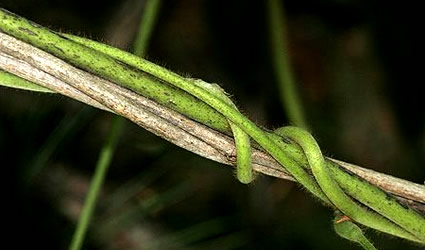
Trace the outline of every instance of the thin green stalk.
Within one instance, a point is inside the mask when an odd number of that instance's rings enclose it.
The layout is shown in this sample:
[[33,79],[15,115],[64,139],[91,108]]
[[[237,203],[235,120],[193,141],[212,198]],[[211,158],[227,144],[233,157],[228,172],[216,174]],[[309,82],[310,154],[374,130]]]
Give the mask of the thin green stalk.
[[[80,216],[79,221],[72,240],[70,249],[76,250],[81,248],[90,219],[94,211],[95,205],[97,201],[97,197],[105,178],[107,169],[108,169],[115,150],[118,139],[125,121],[121,116],[114,116],[113,121],[113,125],[110,130],[108,139],[103,146],[97,164],[96,169],[82,213]],[[134,51],[137,56],[143,56],[145,53],[148,45],[147,42],[149,40],[159,9],[160,0],[151,0],[146,3],[144,14],[142,16],[140,28],[135,42]]]
[[150,40],[152,31],[156,21],[161,3],[161,0],[151,0],[147,1],[145,5],[143,13],[141,17],[139,29],[137,33],[138,34],[135,40],[132,52],[136,55],[140,57],[144,57],[148,45]]
[[307,129],[308,127],[305,117],[301,101],[297,92],[296,85],[292,71],[289,54],[285,15],[283,7],[281,5],[279,0],[269,0],[267,5],[268,9],[269,29],[271,46],[271,54],[273,61],[273,65],[277,80],[280,98],[289,120],[292,125]]
[[115,131],[109,134],[105,145],[102,149],[98,162],[96,166],[94,175],[90,185],[86,200],[79,219],[78,224],[71,243],[70,249],[75,250],[81,249],[82,244],[91,218],[93,213],[98,195],[107,171],[108,167],[109,166],[116,146],[118,141],[119,136],[120,126],[122,126],[122,120],[114,119],[112,125],[111,131]]

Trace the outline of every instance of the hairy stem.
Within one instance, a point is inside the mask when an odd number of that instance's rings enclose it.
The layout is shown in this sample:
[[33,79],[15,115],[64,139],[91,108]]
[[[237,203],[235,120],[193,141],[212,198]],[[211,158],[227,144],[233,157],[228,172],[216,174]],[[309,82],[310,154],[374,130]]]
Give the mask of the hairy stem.
[[[234,123],[252,138],[269,154],[309,190],[319,197],[323,197],[323,191],[311,177],[307,167],[309,163],[302,149],[297,145],[290,142],[285,138],[259,128],[232,106],[204,89],[197,86],[191,81],[150,62],[114,48],[91,41],[95,46],[86,47],[69,39],[78,39],[71,37],[67,39],[46,29],[40,27],[0,9],[0,29],[43,49],[85,70],[98,74],[107,79],[113,80],[120,84],[172,108],[178,112],[190,117],[197,116],[197,107],[204,107],[208,114],[198,114],[204,115],[202,119],[194,119],[220,131],[229,132],[228,121]],[[340,187],[358,201],[407,230],[408,232],[389,229],[383,230],[388,233],[417,242],[425,242],[422,226],[425,219],[414,211],[408,211],[392,196],[373,185],[341,169],[342,165],[328,159],[324,163]],[[87,86],[87,82],[72,85],[105,106],[133,120],[139,119],[134,118],[137,105],[132,105],[118,93],[109,89],[103,90],[102,85],[93,85]],[[5,53],[17,55],[20,51],[14,51],[6,44],[5,48],[0,47]],[[173,98],[180,98],[184,105],[176,106]],[[423,189],[419,188],[418,200],[424,200]],[[56,39],[52,44],[43,42],[46,37]],[[98,65],[90,65],[94,56],[100,61]],[[156,92],[165,86],[171,93]],[[370,227],[376,228],[371,221],[365,221],[364,224]],[[354,188],[362,186],[362,192],[357,192]],[[164,96],[170,99],[167,103],[162,100]],[[411,217],[415,220],[415,225],[411,224]],[[25,54],[19,59],[24,59],[29,56]],[[189,113],[183,112],[185,105]],[[172,98],[166,94],[175,93]],[[221,117],[216,120],[209,120],[214,117]],[[99,91],[104,91],[102,95],[98,96]],[[117,67],[112,69],[102,67]],[[379,202],[379,206],[372,205]],[[394,217],[400,216],[400,220]]]

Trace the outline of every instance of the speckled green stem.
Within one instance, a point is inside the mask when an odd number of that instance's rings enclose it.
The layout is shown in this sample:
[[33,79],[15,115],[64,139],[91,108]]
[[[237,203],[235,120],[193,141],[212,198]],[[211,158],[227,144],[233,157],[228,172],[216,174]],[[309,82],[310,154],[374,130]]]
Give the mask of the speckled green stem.
[[[179,112],[185,114],[189,117],[204,124],[208,124],[213,128],[221,130],[228,130],[229,126],[226,119],[216,111],[204,103],[198,101],[193,96],[156,79],[148,73],[124,63],[108,55],[98,51],[109,47],[95,42],[90,42],[97,50],[70,39],[37,24],[29,21],[3,9],[0,9],[0,30],[19,39],[29,43],[54,55],[68,62],[73,65],[118,83],[137,92],[142,95],[174,109]],[[81,39],[82,42],[89,42],[89,39]],[[139,59],[138,56],[127,54]]]
[[[308,167],[309,163],[306,158],[302,149],[297,145],[291,142],[286,138],[259,128],[232,106],[200,87],[193,84],[191,80],[187,79],[150,62],[112,47],[81,38],[73,37],[66,38],[17,16],[0,9],[0,30],[29,43],[59,57],[72,64],[118,83],[211,127],[222,132],[230,132],[229,120],[246,133],[283,166],[307,189],[322,200],[327,202],[327,197],[311,175]],[[382,230],[387,233],[417,242],[425,243],[425,219],[414,211],[398,203],[396,199],[374,186],[350,174],[338,167],[336,163],[327,160],[325,165],[341,189],[361,203],[393,222]],[[381,226],[375,226],[373,221],[367,220],[360,222],[369,227],[381,230]],[[90,47],[84,46],[85,43],[90,43]]]
[[[397,216],[391,219],[399,225],[398,226],[389,220],[383,217],[378,214],[367,209],[355,202],[349,197],[344,192],[332,177],[331,173],[327,168],[324,158],[317,143],[311,135],[311,134],[304,130],[296,127],[283,127],[276,130],[275,133],[293,140],[300,145],[306,156],[313,174],[321,189],[329,199],[332,204],[340,211],[358,223],[369,226],[377,230],[391,234],[404,234],[409,237],[409,230],[413,234],[420,234],[421,229],[414,223],[420,223],[420,218],[415,218],[414,213],[412,214],[408,211],[401,211],[397,214],[405,216],[401,221]],[[381,207],[379,203],[375,205]],[[415,221],[415,219],[419,219],[419,221]],[[408,221],[413,218],[413,221]]]

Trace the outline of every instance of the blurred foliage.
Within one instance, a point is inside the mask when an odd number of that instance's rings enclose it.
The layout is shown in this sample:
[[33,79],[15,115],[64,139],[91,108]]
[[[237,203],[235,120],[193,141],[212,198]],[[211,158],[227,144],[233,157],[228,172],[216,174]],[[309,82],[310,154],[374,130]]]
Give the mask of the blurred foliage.
[[[422,30],[419,9],[412,0],[393,5],[376,1],[326,0],[314,1],[286,0],[285,5],[287,14],[290,55],[309,123],[324,151],[334,157],[420,183],[424,182],[425,146],[425,97],[420,89],[421,75],[418,52],[423,50],[417,34]],[[181,249],[358,249],[353,245],[339,238],[331,229],[332,213],[303,192],[293,183],[264,176],[247,186],[239,184],[230,169],[187,152],[156,137],[133,124],[127,124],[111,165],[85,249]],[[6,237],[15,248],[36,247],[59,249],[67,247],[86,193],[99,151],[111,121],[111,115],[58,96],[1,88],[0,93],[0,150],[3,162],[6,215]],[[287,123],[279,101],[268,47],[264,1],[249,1],[175,0],[165,1],[146,58],[183,74],[220,84],[231,94],[241,110],[255,121],[269,128],[277,128]],[[55,1],[1,0],[2,7],[53,29],[84,35],[129,49],[144,1],[129,0],[112,2],[69,0]],[[373,233],[374,244],[381,249],[414,249],[418,247],[402,241]]]

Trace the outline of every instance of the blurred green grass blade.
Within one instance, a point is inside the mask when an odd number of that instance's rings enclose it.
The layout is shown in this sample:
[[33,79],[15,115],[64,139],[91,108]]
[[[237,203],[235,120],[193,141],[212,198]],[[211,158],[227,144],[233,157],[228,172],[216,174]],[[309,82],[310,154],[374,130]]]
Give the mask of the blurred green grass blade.
[[235,232],[227,234],[223,236],[209,240],[200,244],[196,244],[192,247],[189,248],[192,249],[243,249],[249,244],[251,240],[247,231],[240,231],[239,232]]
[[283,6],[281,5],[279,0],[268,0],[267,6],[268,10],[269,28],[271,46],[271,54],[273,61],[274,70],[276,75],[279,91],[280,98],[288,118],[291,125],[301,127],[305,129],[308,128],[300,97],[299,96],[294,78],[289,56],[288,42],[285,16]]
[[131,199],[144,190],[162,176],[167,173],[168,169],[166,165],[159,165],[152,168],[140,174],[136,177],[120,186],[112,193],[108,196],[105,202],[105,206],[107,207],[109,211],[113,211],[120,208],[127,201]]
[[71,250],[81,249],[82,243],[90,221],[96,202],[97,198],[108,168],[109,166],[118,141],[120,129],[123,124],[123,120],[115,117],[112,124],[112,133],[110,133],[104,146],[102,149],[89,190],[87,196],[82,212],[79,219],[77,227],[74,234],[70,248]]
[[148,211],[162,209],[166,207],[181,201],[182,200],[187,197],[191,193],[188,185],[187,182],[183,182],[176,186],[171,187],[168,191],[162,192],[157,194],[153,196],[148,199],[139,201],[139,205],[144,211]]
[[104,205],[108,208],[108,212],[112,212],[123,207],[127,201],[131,200],[139,194],[142,193],[157,181],[163,176],[170,172],[169,163],[174,162],[177,156],[175,153],[165,152],[162,148],[161,151],[157,156],[157,160],[151,164],[147,170],[116,188],[106,199]]
[[113,215],[111,219],[107,220],[103,220],[100,225],[101,225],[103,235],[113,235],[116,231],[135,223],[141,221],[149,214],[153,211],[158,211],[170,206],[176,203],[180,202],[185,199],[193,193],[190,188],[186,182],[173,186],[167,190],[160,193],[155,194],[148,198],[144,200],[138,200],[138,202],[131,205],[118,213]]
[[43,169],[47,164],[47,163],[64,143],[66,139],[72,137],[86,121],[90,118],[93,113],[91,108],[84,108],[75,115],[68,115],[64,117],[49,136],[46,141],[43,145],[40,151],[37,152],[33,159],[29,161],[29,165],[28,169],[25,173],[23,181],[28,184],[31,184],[33,180]]
[[196,224],[178,231],[159,237],[153,241],[148,242],[142,249],[175,249],[179,246],[190,246],[190,245],[216,235],[226,232],[228,229],[227,222],[227,218],[219,217],[221,218],[216,218]]
[[142,57],[144,56],[147,50],[153,29],[154,26],[157,19],[158,14],[161,3],[161,0],[150,0],[145,2],[145,8],[141,17],[139,29],[137,33],[137,36],[134,43],[133,50],[133,54]]

